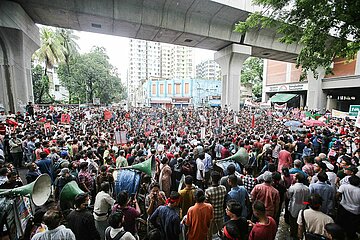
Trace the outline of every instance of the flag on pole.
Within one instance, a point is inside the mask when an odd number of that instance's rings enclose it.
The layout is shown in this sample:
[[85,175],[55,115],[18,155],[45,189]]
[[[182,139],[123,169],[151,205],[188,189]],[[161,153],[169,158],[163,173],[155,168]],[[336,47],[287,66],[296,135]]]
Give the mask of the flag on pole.
[[251,128],[254,128],[255,126],[255,115],[252,115],[251,126]]

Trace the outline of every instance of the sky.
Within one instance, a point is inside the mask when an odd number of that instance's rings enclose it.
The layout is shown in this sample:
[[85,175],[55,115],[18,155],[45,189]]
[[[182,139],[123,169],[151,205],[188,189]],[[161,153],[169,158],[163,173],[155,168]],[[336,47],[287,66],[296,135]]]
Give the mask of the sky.
[[[129,42],[129,38],[120,37],[116,36],[94,33],[78,31],[75,31],[75,34],[80,37],[77,41],[80,48],[81,53],[89,52],[93,46],[97,46],[105,48],[110,60],[110,63],[116,67],[117,67],[122,81],[125,81],[126,77],[126,72],[128,65]],[[214,51],[207,50],[203,49],[194,48],[194,61],[195,65],[202,61],[214,58]]]

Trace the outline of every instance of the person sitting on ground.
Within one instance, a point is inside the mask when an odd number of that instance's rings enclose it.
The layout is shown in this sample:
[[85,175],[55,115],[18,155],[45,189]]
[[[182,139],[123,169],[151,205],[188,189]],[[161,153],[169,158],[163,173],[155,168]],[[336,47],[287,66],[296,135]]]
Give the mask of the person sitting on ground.
[[136,238],[129,232],[125,231],[123,227],[124,217],[123,213],[120,211],[121,212],[116,212],[111,214],[109,217],[108,222],[109,226],[105,231],[105,240],[136,240]]
[[56,210],[50,209],[44,214],[43,219],[44,222],[47,227],[47,229],[45,232],[41,232],[34,235],[31,239],[32,240],[38,240],[57,239],[76,240],[74,233],[63,225],[60,224],[62,220],[62,216],[61,212]]

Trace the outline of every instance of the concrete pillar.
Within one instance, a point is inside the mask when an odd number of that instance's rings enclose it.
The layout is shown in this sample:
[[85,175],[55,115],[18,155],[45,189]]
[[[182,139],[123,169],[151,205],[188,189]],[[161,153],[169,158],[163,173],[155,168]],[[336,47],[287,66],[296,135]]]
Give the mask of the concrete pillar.
[[240,107],[240,88],[241,84],[240,79],[242,66],[245,60],[251,55],[252,49],[251,47],[237,44],[231,44],[231,45],[215,53],[215,61],[219,64],[221,68],[222,82],[222,90],[221,103],[222,107],[226,106],[230,109],[235,111],[239,111]]
[[33,91],[31,75],[31,58],[34,51],[38,49],[40,45],[39,30],[29,16],[24,11],[19,4],[8,1],[2,1],[0,4],[0,84],[0,104],[4,105],[6,111],[21,111],[28,101],[33,101]]
[[266,92],[267,78],[268,64],[268,60],[266,59],[262,60],[264,61],[263,70],[263,74],[262,91],[262,102],[267,102],[269,98],[268,94]]
[[300,100],[300,107],[304,108],[305,105],[304,96],[303,94],[299,94]]
[[327,97],[326,108],[327,110],[336,109],[337,107],[337,99],[335,99]]
[[307,102],[306,104],[309,110],[318,110],[322,111],[325,109],[326,105],[326,94],[323,92],[322,87],[322,79],[324,78],[325,74],[325,69],[319,67],[316,71],[317,76],[314,75],[312,71],[308,71],[307,73],[308,87],[307,98]]

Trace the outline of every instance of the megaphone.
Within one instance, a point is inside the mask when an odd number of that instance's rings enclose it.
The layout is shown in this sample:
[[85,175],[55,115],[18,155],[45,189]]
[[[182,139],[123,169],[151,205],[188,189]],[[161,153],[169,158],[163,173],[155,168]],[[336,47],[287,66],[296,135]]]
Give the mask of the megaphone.
[[246,165],[248,163],[249,157],[249,156],[246,149],[242,147],[235,153],[235,154],[224,159],[216,160],[219,161],[227,161],[232,160],[236,162],[243,164],[241,165]]
[[62,210],[69,209],[73,207],[73,202],[76,196],[81,193],[83,193],[85,192],[81,190],[76,182],[77,181],[72,181],[68,183],[62,188],[62,189],[59,196],[60,203],[60,207]]
[[151,176],[152,171],[151,168],[151,161],[153,160],[149,159],[145,161],[131,166],[121,168],[124,169],[135,169],[145,173],[150,176]]
[[49,175],[47,174],[42,174],[33,182],[29,184],[19,187],[12,189],[6,190],[8,189],[0,190],[0,196],[9,197],[22,196],[26,196],[30,195],[30,197],[32,201],[36,206],[40,206],[46,203],[46,202],[50,196],[51,192],[51,179]]

